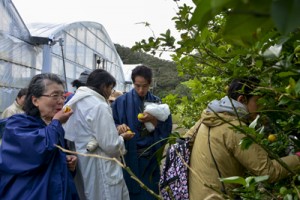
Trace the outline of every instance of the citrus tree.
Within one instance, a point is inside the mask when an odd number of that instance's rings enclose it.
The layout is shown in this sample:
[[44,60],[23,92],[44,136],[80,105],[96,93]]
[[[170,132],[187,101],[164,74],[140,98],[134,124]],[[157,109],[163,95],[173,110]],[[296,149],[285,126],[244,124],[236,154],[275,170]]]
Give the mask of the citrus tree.
[[[180,40],[176,39],[169,30],[156,37],[151,37],[136,43],[133,49],[145,51],[154,54],[169,51],[173,52],[172,59],[176,62],[179,76],[188,75],[190,79],[182,84],[190,90],[189,96],[178,94],[170,94],[163,100],[170,105],[172,112],[182,119],[182,126],[189,128],[198,120],[202,111],[210,100],[222,98],[226,93],[227,85],[233,78],[243,76],[257,76],[261,81],[258,93],[264,96],[260,99],[261,115],[260,123],[265,126],[264,135],[250,130],[243,130],[247,134],[253,134],[257,140],[254,141],[266,147],[274,157],[282,156],[299,150],[300,126],[300,14],[300,0],[294,0],[194,0],[191,6],[177,0],[178,12],[173,18],[174,24],[180,35]],[[272,185],[267,184],[263,187],[270,198],[300,199],[298,174]],[[258,183],[254,189],[242,191],[258,198],[268,198],[260,195]]]

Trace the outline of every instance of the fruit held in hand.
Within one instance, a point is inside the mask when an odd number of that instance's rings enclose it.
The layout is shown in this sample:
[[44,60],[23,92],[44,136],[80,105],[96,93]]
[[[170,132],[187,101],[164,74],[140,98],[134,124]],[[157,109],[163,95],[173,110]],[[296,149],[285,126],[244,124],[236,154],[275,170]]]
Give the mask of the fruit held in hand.
[[127,133],[132,134],[136,134],[130,130],[127,130]]
[[143,113],[139,113],[137,117],[139,118],[137,119],[140,119],[144,117],[144,114]]
[[276,135],[272,134],[271,133],[268,137],[268,141],[272,142],[276,141]]
[[70,112],[71,110],[70,106],[65,106],[63,110],[64,113]]

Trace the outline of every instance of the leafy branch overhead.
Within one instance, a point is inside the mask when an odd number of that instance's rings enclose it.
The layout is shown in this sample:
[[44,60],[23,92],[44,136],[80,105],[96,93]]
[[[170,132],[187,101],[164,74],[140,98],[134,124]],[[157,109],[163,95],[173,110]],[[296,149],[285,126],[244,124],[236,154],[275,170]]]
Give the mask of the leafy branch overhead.
[[[259,123],[265,128],[261,133],[246,129],[244,130],[253,136],[256,142],[268,148],[273,158],[281,157],[300,150],[300,14],[300,0],[294,0],[194,0],[190,6],[183,1],[176,1],[178,8],[176,15],[172,19],[180,36],[176,37],[168,30],[157,37],[152,37],[136,43],[132,49],[160,55],[167,51],[172,53],[172,59],[176,63],[178,76],[189,77],[180,83],[185,88],[185,94],[182,90],[177,93],[172,93],[165,97],[164,101],[170,105],[174,118],[178,118],[181,126],[189,128],[199,119],[201,111],[206,108],[207,104],[214,99],[219,99],[226,94],[229,82],[234,78],[242,76],[254,76],[262,80],[257,94],[263,96],[259,101],[261,118]],[[264,196],[259,187],[244,188],[244,192],[255,195],[256,199],[279,199],[300,198],[298,189],[300,184],[299,176],[295,175],[291,179],[286,179],[273,185],[252,179],[250,186],[253,182],[257,186],[263,184]],[[247,138],[240,145],[250,146],[252,141]]]

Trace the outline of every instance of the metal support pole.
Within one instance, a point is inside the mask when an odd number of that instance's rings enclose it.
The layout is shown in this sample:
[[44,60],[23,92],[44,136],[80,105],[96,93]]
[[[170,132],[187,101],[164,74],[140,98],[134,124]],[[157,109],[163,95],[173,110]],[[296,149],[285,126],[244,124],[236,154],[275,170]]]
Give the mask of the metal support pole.
[[[64,77],[65,82],[67,88],[67,81],[66,72],[65,60],[63,48],[63,44],[64,40],[61,38],[59,38],[59,44],[61,48],[62,58],[63,63]],[[69,90],[68,89],[68,88],[65,89]]]

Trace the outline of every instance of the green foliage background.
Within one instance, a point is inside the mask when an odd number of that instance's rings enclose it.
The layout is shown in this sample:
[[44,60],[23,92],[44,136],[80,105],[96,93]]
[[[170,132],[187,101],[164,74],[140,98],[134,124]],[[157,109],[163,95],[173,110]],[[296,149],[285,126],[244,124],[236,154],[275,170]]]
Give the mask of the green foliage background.
[[144,64],[150,67],[153,71],[153,75],[156,83],[153,93],[161,98],[163,98],[169,94],[173,94],[188,95],[187,88],[179,83],[185,80],[188,80],[188,77],[183,76],[179,77],[175,62],[158,58],[143,52],[138,52],[134,51],[127,47],[122,46],[118,44],[115,44],[116,49],[122,60],[124,64]]
[[[165,51],[173,51],[172,59],[176,64],[178,76],[186,78],[181,83],[188,91],[188,95],[181,93],[173,93],[165,97],[164,101],[170,105],[173,114],[182,119],[182,126],[189,128],[198,120],[202,111],[210,100],[222,98],[226,93],[227,84],[234,78],[244,76],[257,76],[261,81],[258,93],[263,96],[260,101],[261,123],[267,128],[262,135],[246,129],[245,133],[252,135],[256,142],[265,147],[274,158],[289,154],[286,150],[292,146],[295,151],[299,151],[299,141],[293,138],[300,137],[300,56],[300,0],[221,0],[194,0],[192,6],[180,1],[175,1],[178,6],[178,13],[173,17],[174,24],[180,35],[180,39],[176,39],[168,29],[158,37],[151,37],[135,43],[133,50],[155,54]],[[299,184],[298,176],[296,175],[291,178],[272,184],[267,184],[259,188],[257,183],[251,190],[238,191],[246,199],[300,199]],[[267,140],[269,134],[275,134],[277,139],[274,143]],[[264,192],[259,192],[262,187]]]

